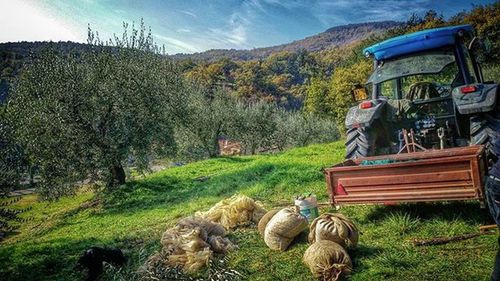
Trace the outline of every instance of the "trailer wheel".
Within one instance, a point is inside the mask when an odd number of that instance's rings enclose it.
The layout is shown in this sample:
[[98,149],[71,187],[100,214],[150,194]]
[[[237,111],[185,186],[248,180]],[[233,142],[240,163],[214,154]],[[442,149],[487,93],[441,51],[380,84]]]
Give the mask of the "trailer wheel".
[[500,115],[497,111],[493,113],[486,113],[478,115],[472,116],[470,119],[470,131],[471,145],[486,145],[487,152],[492,156],[500,157],[500,155],[495,155],[493,152],[493,146],[494,142],[500,135]]
[[352,128],[347,130],[346,151],[345,159],[355,159],[355,158],[371,156],[374,154],[375,148],[376,135],[372,128]]

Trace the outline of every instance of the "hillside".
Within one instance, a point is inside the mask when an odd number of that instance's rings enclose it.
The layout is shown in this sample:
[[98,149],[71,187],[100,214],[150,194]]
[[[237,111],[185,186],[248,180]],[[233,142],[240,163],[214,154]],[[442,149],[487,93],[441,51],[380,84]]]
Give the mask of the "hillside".
[[[293,149],[280,154],[210,159],[158,172],[129,183],[120,189],[103,194],[81,193],[74,197],[66,197],[54,202],[39,202],[33,194],[16,203],[18,208],[33,206],[32,210],[23,213],[22,217],[34,219],[21,226],[18,234],[13,235],[0,245],[0,276],[5,280],[78,280],[82,275],[72,269],[79,255],[87,248],[94,245],[121,247],[129,258],[128,267],[118,272],[109,272],[101,280],[134,280],[134,273],[147,257],[159,248],[161,233],[181,218],[200,210],[206,210],[221,199],[240,193],[258,199],[268,208],[290,201],[294,195],[309,191],[318,195],[320,201],[327,201],[324,179],[320,169],[342,160],[345,146],[340,142]],[[415,238],[429,238],[475,232],[480,225],[489,223],[489,215],[476,202],[458,203],[393,206],[367,206],[343,207],[340,212],[352,218],[362,232],[358,248],[350,252],[355,267],[350,281],[373,280],[406,280],[410,281],[449,280],[475,281],[488,279],[496,250],[497,236],[485,235],[461,242],[429,247],[413,247],[411,241]],[[275,252],[267,248],[255,227],[235,229],[228,237],[240,247],[228,255],[228,266],[244,274],[247,280],[312,280],[312,276],[301,260],[308,243],[306,235],[301,235],[286,252]],[[321,208],[322,213],[333,209]],[[206,181],[195,180],[206,176]]]
[[350,44],[356,41],[364,39],[374,34],[379,34],[385,32],[390,29],[402,25],[402,23],[391,21],[383,21],[379,22],[373,22],[353,24],[338,26],[330,28],[324,32],[299,40],[280,45],[262,48],[258,48],[250,50],[237,50],[233,49],[229,50],[221,49],[210,50],[203,52],[191,54],[178,54],[171,56],[176,59],[186,59],[215,61],[224,58],[228,58],[232,60],[247,60],[264,59],[274,53],[285,51],[295,52],[301,50],[306,50],[310,52],[314,52],[332,49],[336,47],[342,47]]
[[[302,50],[306,50],[309,52],[316,52],[346,46],[375,34],[380,34],[390,29],[401,25],[401,23],[390,21],[385,21],[381,22],[374,22],[346,25],[333,27],[321,33],[293,42],[275,46],[250,50],[211,50],[199,53],[189,54],[181,54],[171,55],[170,57],[177,60],[191,59],[195,61],[207,61],[211,62],[219,60],[223,58],[227,58],[233,61],[246,61],[260,59],[264,59],[274,54],[284,51],[296,52]],[[19,72],[23,65],[28,59],[30,55],[36,55],[42,50],[49,47],[54,50],[63,54],[83,52],[89,48],[87,44],[71,42],[14,42],[12,43],[0,43],[0,104],[6,100],[10,82],[18,76]]]

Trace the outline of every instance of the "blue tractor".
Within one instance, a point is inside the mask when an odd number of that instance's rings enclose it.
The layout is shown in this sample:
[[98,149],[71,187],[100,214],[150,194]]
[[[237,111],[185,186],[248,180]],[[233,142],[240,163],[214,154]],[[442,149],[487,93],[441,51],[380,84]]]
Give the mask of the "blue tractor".
[[361,103],[349,109],[345,122],[347,128],[346,159],[389,154],[401,152],[409,133],[414,142],[426,149],[438,149],[464,146],[477,144],[486,145],[487,151],[493,141],[498,137],[500,129],[500,109],[498,84],[484,80],[480,62],[488,50],[488,45],[481,39],[475,36],[471,25],[460,25],[421,31],[389,39],[364,49],[365,56],[374,58],[374,71],[364,86],[358,86],[352,90],[353,97]]

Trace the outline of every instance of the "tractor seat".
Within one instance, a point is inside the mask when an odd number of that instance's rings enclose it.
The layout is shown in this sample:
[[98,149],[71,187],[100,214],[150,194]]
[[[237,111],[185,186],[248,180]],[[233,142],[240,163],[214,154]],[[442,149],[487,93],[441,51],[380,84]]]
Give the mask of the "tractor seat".
[[405,98],[411,101],[424,100],[425,100],[434,98],[439,97],[439,93],[431,82],[418,82],[411,85],[410,84],[409,90]]

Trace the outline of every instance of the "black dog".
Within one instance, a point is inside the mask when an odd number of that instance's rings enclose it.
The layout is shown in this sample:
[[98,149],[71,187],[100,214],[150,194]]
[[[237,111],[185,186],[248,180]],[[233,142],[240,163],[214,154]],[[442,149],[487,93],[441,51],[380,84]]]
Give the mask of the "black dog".
[[103,272],[103,261],[116,266],[121,266],[126,263],[126,259],[121,250],[117,248],[110,248],[92,247],[87,250],[84,253],[79,259],[74,269],[88,269],[86,281],[95,281]]

